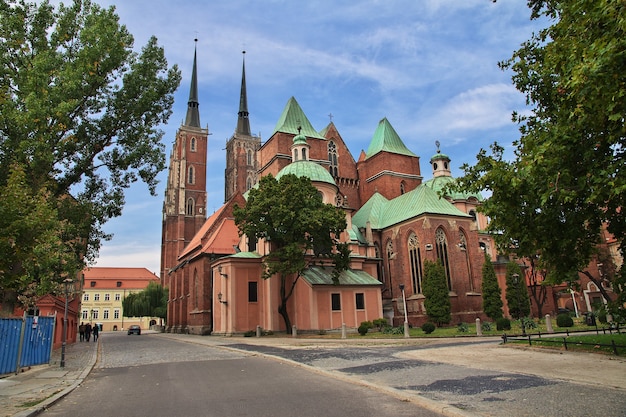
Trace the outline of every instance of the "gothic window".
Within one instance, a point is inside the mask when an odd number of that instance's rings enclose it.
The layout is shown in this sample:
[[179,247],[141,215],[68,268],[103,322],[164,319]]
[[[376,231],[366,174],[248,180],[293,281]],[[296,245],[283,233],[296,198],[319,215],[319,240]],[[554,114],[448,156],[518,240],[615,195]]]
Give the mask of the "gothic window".
[[338,168],[337,149],[336,145],[333,141],[329,141],[328,146],[328,159],[330,164],[329,168],[329,172],[335,177],[339,176],[338,175]]
[[465,258],[466,268],[468,276],[468,280],[470,288],[470,291],[474,292],[474,285],[472,277],[472,270],[469,257],[469,254],[467,250],[467,239],[465,233],[461,230],[459,230],[459,246],[461,250],[465,252]]
[[190,149],[193,153],[194,152],[196,151],[196,138],[194,137],[192,137],[190,143]]
[[190,166],[188,170],[188,181],[186,181],[190,184],[194,184],[195,171],[193,166]]
[[253,165],[252,160],[252,154],[253,156],[252,150],[248,150],[247,153],[247,164],[248,166],[252,166]]
[[379,281],[384,283],[385,281],[384,269],[383,266],[381,253],[380,248],[378,242],[375,242],[374,245],[375,251],[375,255],[378,260],[377,265],[377,271],[378,279]]
[[477,216],[475,210],[470,210],[468,214],[471,216],[472,216],[473,221],[476,222],[477,220]]
[[459,248],[464,251],[467,249],[467,241],[465,235],[462,231],[459,231]]
[[197,308],[198,308],[198,300],[199,288],[199,284],[197,270],[194,269],[194,307]]
[[190,216],[194,215],[194,202],[193,198],[189,198],[187,201],[186,206],[186,215]]
[[403,180],[400,184],[400,194],[403,195],[406,191],[406,186],[404,181]]
[[409,237],[408,242],[408,246],[410,265],[410,269],[413,288],[413,293],[418,294],[422,292],[422,271],[421,254],[419,246],[419,242],[417,237],[413,232]]
[[449,290],[452,291],[452,286],[448,254],[448,250],[447,239],[443,230],[441,228],[437,229],[435,238],[436,240],[436,247],[437,257],[439,261],[444,268],[445,273],[448,287]]
[[252,179],[250,178],[248,178],[246,184],[246,191],[250,190],[252,187]]

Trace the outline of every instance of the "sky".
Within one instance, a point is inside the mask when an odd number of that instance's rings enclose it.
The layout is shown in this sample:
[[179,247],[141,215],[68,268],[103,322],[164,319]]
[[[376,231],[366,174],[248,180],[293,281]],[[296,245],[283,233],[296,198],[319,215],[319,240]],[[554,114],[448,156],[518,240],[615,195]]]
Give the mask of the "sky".
[[[519,137],[518,126],[511,121],[512,111],[526,112],[525,97],[513,87],[510,71],[502,71],[497,63],[509,58],[522,43],[547,22],[530,21],[526,0],[399,0],[321,1],[278,0],[180,1],[156,0],[95,1],[102,6],[114,5],[121,21],[135,37],[135,47],[138,51],[153,34],[164,49],[169,65],[178,65],[183,78],[175,97],[172,116],[167,124],[162,126],[168,161],[177,130],[185,119],[194,51],[197,47],[198,81],[201,125],[210,131],[207,165],[207,211],[209,216],[224,203],[225,145],[236,127],[244,49],[251,130],[265,141],[270,137],[285,105],[291,96],[295,97],[316,130],[322,130],[332,119],[356,161],[362,149],[366,150],[380,119],[386,117],[409,149],[419,156],[424,181],[432,177],[429,160],[436,152],[436,141],[441,142],[441,151],[450,156],[453,176],[461,176],[463,164],[473,164],[479,151],[496,141],[511,150],[511,143]],[[167,173],[166,169],[159,177],[158,196],[151,196],[145,184],[137,183],[128,190],[123,214],[104,225],[105,232],[114,234],[112,240],[103,242],[95,267],[144,267],[159,275],[162,209]]]

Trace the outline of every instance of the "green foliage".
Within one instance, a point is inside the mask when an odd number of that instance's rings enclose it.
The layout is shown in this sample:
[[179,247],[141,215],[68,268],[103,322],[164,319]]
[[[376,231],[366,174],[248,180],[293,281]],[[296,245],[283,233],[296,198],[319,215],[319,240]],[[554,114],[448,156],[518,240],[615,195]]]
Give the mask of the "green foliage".
[[372,321],[373,325],[377,327],[378,329],[378,331],[382,331],[384,328],[389,326],[387,320],[384,318],[378,318]]
[[498,283],[497,277],[489,254],[485,253],[485,260],[482,269],[482,283],[483,309],[484,313],[490,318],[494,320],[503,317],[503,304],[501,296],[501,289]]
[[382,333],[386,334],[395,335],[403,335],[404,333],[404,326],[398,326],[394,327],[390,326],[387,326],[382,329]]
[[506,299],[511,317],[516,318],[527,317],[530,313],[530,299],[525,279],[519,266],[514,262],[508,262],[506,269],[506,282],[507,286],[506,291]]
[[481,326],[482,330],[488,332],[492,330],[492,323],[486,321],[482,323],[481,322]]
[[460,322],[457,326],[457,331],[461,333],[466,333],[469,331],[469,327],[467,323]]
[[[170,117],[174,93],[181,81],[177,67],[168,68],[162,49],[152,37],[140,52],[135,52],[133,37],[120,22],[112,7],[104,9],[88,0],[75,0],[68,6],[60,5],[56,8],[48,2],[33,2],[0,0],[0,145],[1,233],[11,238],[0,250],[3,299],[10,293],[19,293],[27,282],[35,282],[42,287],[38,293],[51,288],[48,283],[75,276],[84,267],[83,262],[95,259],[102,240],[110,237],[102,231],[102,225],[111,218],[121,215],[125,191],[132,183],[143,180],[154,195],[158,173],[165,168],[164,145],[160,142],[163,134],[157,127]],[[30,213],[26,217],[21,208],[14,205],[14,198],[21,198]],[[29,226],[41,237],[41,242],[34,242]]]
[[[349,249],[347,244],[339,241],[340,234],[347,228],[345,213],[334,205],[324,203],[320,194],[308,178],[287,174],[277,180],[271,175],[261,178],[258,188],[251,189],[245,207],[234,206],[235,221],[241,233],[247,235],[250,240],[266,239],[271,245],[271,252],[263,258],[265,279],[278,275],[280,279],[280,302],[279,311],[288,330],[292,327],[287,308],[287,302],[291,296],[297,280],[312,261],[316,259],[333,266],[333,279],[337,284],[340,273],[349,267]],[[289,277],[295,277],[291,282]]]
[[422,324],[421,328],[424,333],[427,334],[431,334],[436,328],[435,324],[430,322],[425,322],[427,323]]
[[451,304],[444,270],[442,265],[438,262],[424,261],[423,295],[425,296],[424,304],[428,318],[440,326],[451,322]]
[[511,328],[511,323],[510,319],[502,317],[496,320],[496,329],[500,331],[503,330],[510,330]]
[[358,333],[362,336],[363,336],[368,333],[369,329],[370,329],[374,327],[374,324],[370,321],[363,321],[358,328]]
[[556,322],[558,327],[572,327],[574,324],[574,322],[570,315],[566,313],[561,313],[563,314],[558,314],[556,318]]
[[482,210],[490,219],[489,230],[494,231],[500,251],[515,252],[520,258],[541,254],[537,268],[548,271],[548,281],[559,283],[585,269],[597,251],[598,242],[603,242],[602,227],[604,223],[618,241],[622,253],[626,253],[624,238],[626,219],[622,210],[626,205],[626,176],[622,174],[626,161],[625,142],[626,86],[623,53],[626,48],[626,10],[622,2],[610,0],[583,0],[561,1],[530,0],[534,19],[545,15],[550,17],[550,26],[533,34],[508,60],[500,64],[503,69],[513,72],[512,80],[517,89],[524,94],[533,111],[513,114],[513,120],[520,125],[520,139],[513,143],[513,161],[505,161],[505,147],[493,144],[490,155],[482,149],[477,156],[477,164],[464,166],[465,175],[456,181],[461,188],[471,190],[490,190],[491,196],[483,203]]
[[535,329],[537,328],[537,324],[532,317],[523,317],[521,318],[520,319],[520,326],[525,329]]
[[168,289],[155,282],[150,282],[143,291],[129,294],[122,300],[123,314],[126,317],[153,317],[166,318],[167,311]]

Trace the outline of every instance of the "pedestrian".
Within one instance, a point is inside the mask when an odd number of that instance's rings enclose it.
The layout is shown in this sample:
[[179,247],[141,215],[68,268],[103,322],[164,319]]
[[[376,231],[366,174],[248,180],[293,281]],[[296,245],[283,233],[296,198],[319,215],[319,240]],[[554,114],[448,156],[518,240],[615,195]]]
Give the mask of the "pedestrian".
[[99,324],[96,323],[93,328],[93,336],[94,342],[96,342],[99,336]]
[[85,333],[86,327],[83,321],[79,326],[79,334],[80,342],[83,342],[85,339]]
[[92,327],[90,323],[87,323],[85,326],[85,339],[88,343],[89,342],[92,330]]

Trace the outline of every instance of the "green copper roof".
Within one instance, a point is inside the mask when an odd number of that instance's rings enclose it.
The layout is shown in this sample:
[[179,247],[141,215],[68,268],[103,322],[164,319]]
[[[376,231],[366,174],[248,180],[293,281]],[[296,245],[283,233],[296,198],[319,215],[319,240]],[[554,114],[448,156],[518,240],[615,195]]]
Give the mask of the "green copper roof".
[[359,227],[366,227],[366,222],[369,221],[372,229],[383,229],[401,222],[426,214],[447,215],[461,217],[471,217],[471,216],[459,210],[452,204],[443,198],[441,198],[429,187],[421,185],[415,189],[392,200],[387,200],[378,194],[374,194],[358,212],[352,217],[352,222]]
[[229,256],[227,257],[231,258],[235,258],[254,259],[258,259],[262,257],[261,255],[256,252],[239,252]]
[[[291,97],[288,101],[277,123],[273,134],[279,132],[288,133],[296,135],[300,133],[308,137],[322,139],[326,139],[316,131],[311,124],[294,97]],[[299,127],[301,127],[301,132],[297,131]]]
[[306,136],[302,134],[297,134],[299,135],[294,136],[293,140],[293,144],[296,145],[300,145],[305,144],[307,143],[306,138]]
[[[447,185],[455,182],[455,178],[448,176],[439,176],[426,181],[423,185],[432,189],[435,193],[439,194]],[[448,193],[445,195],[453,200],[466,200],[472,197],[476,198],[479,201],[483,201],[483,197],[478,192],[477,194],[465,192],[453,192],[452,194]]]
[[435,160],[446,160],[450,161],[450,160],[449,156],[439,151],[436,154],[431,157],[430,161],[431,163]]
[[282,169],[275,177],[277,181],[283,176],[287,174],[293,174],[299,177],[307,177],[312,181],[329,183],[335,185],[337,185],[330,173],[320,165],[314,162],[303,160],[293,162]]
[[398,154],[410,156],[417,156],[407,148],[387,119],[388,118],[383,118],[379,123],[366,153],[366,157],[369,158],[383,151]]
[[[361,270],[347,269],[349,270],[342,271],[338,278],[339,282],[339,285],[356,285],[361,286],[366,285],[370,286],[375,285],[382,285],[379,281],[366,272]],[[310,285],[334,285],[332,278],[333,268],[329,267],[313,266],[305,270],[302,276]]]

